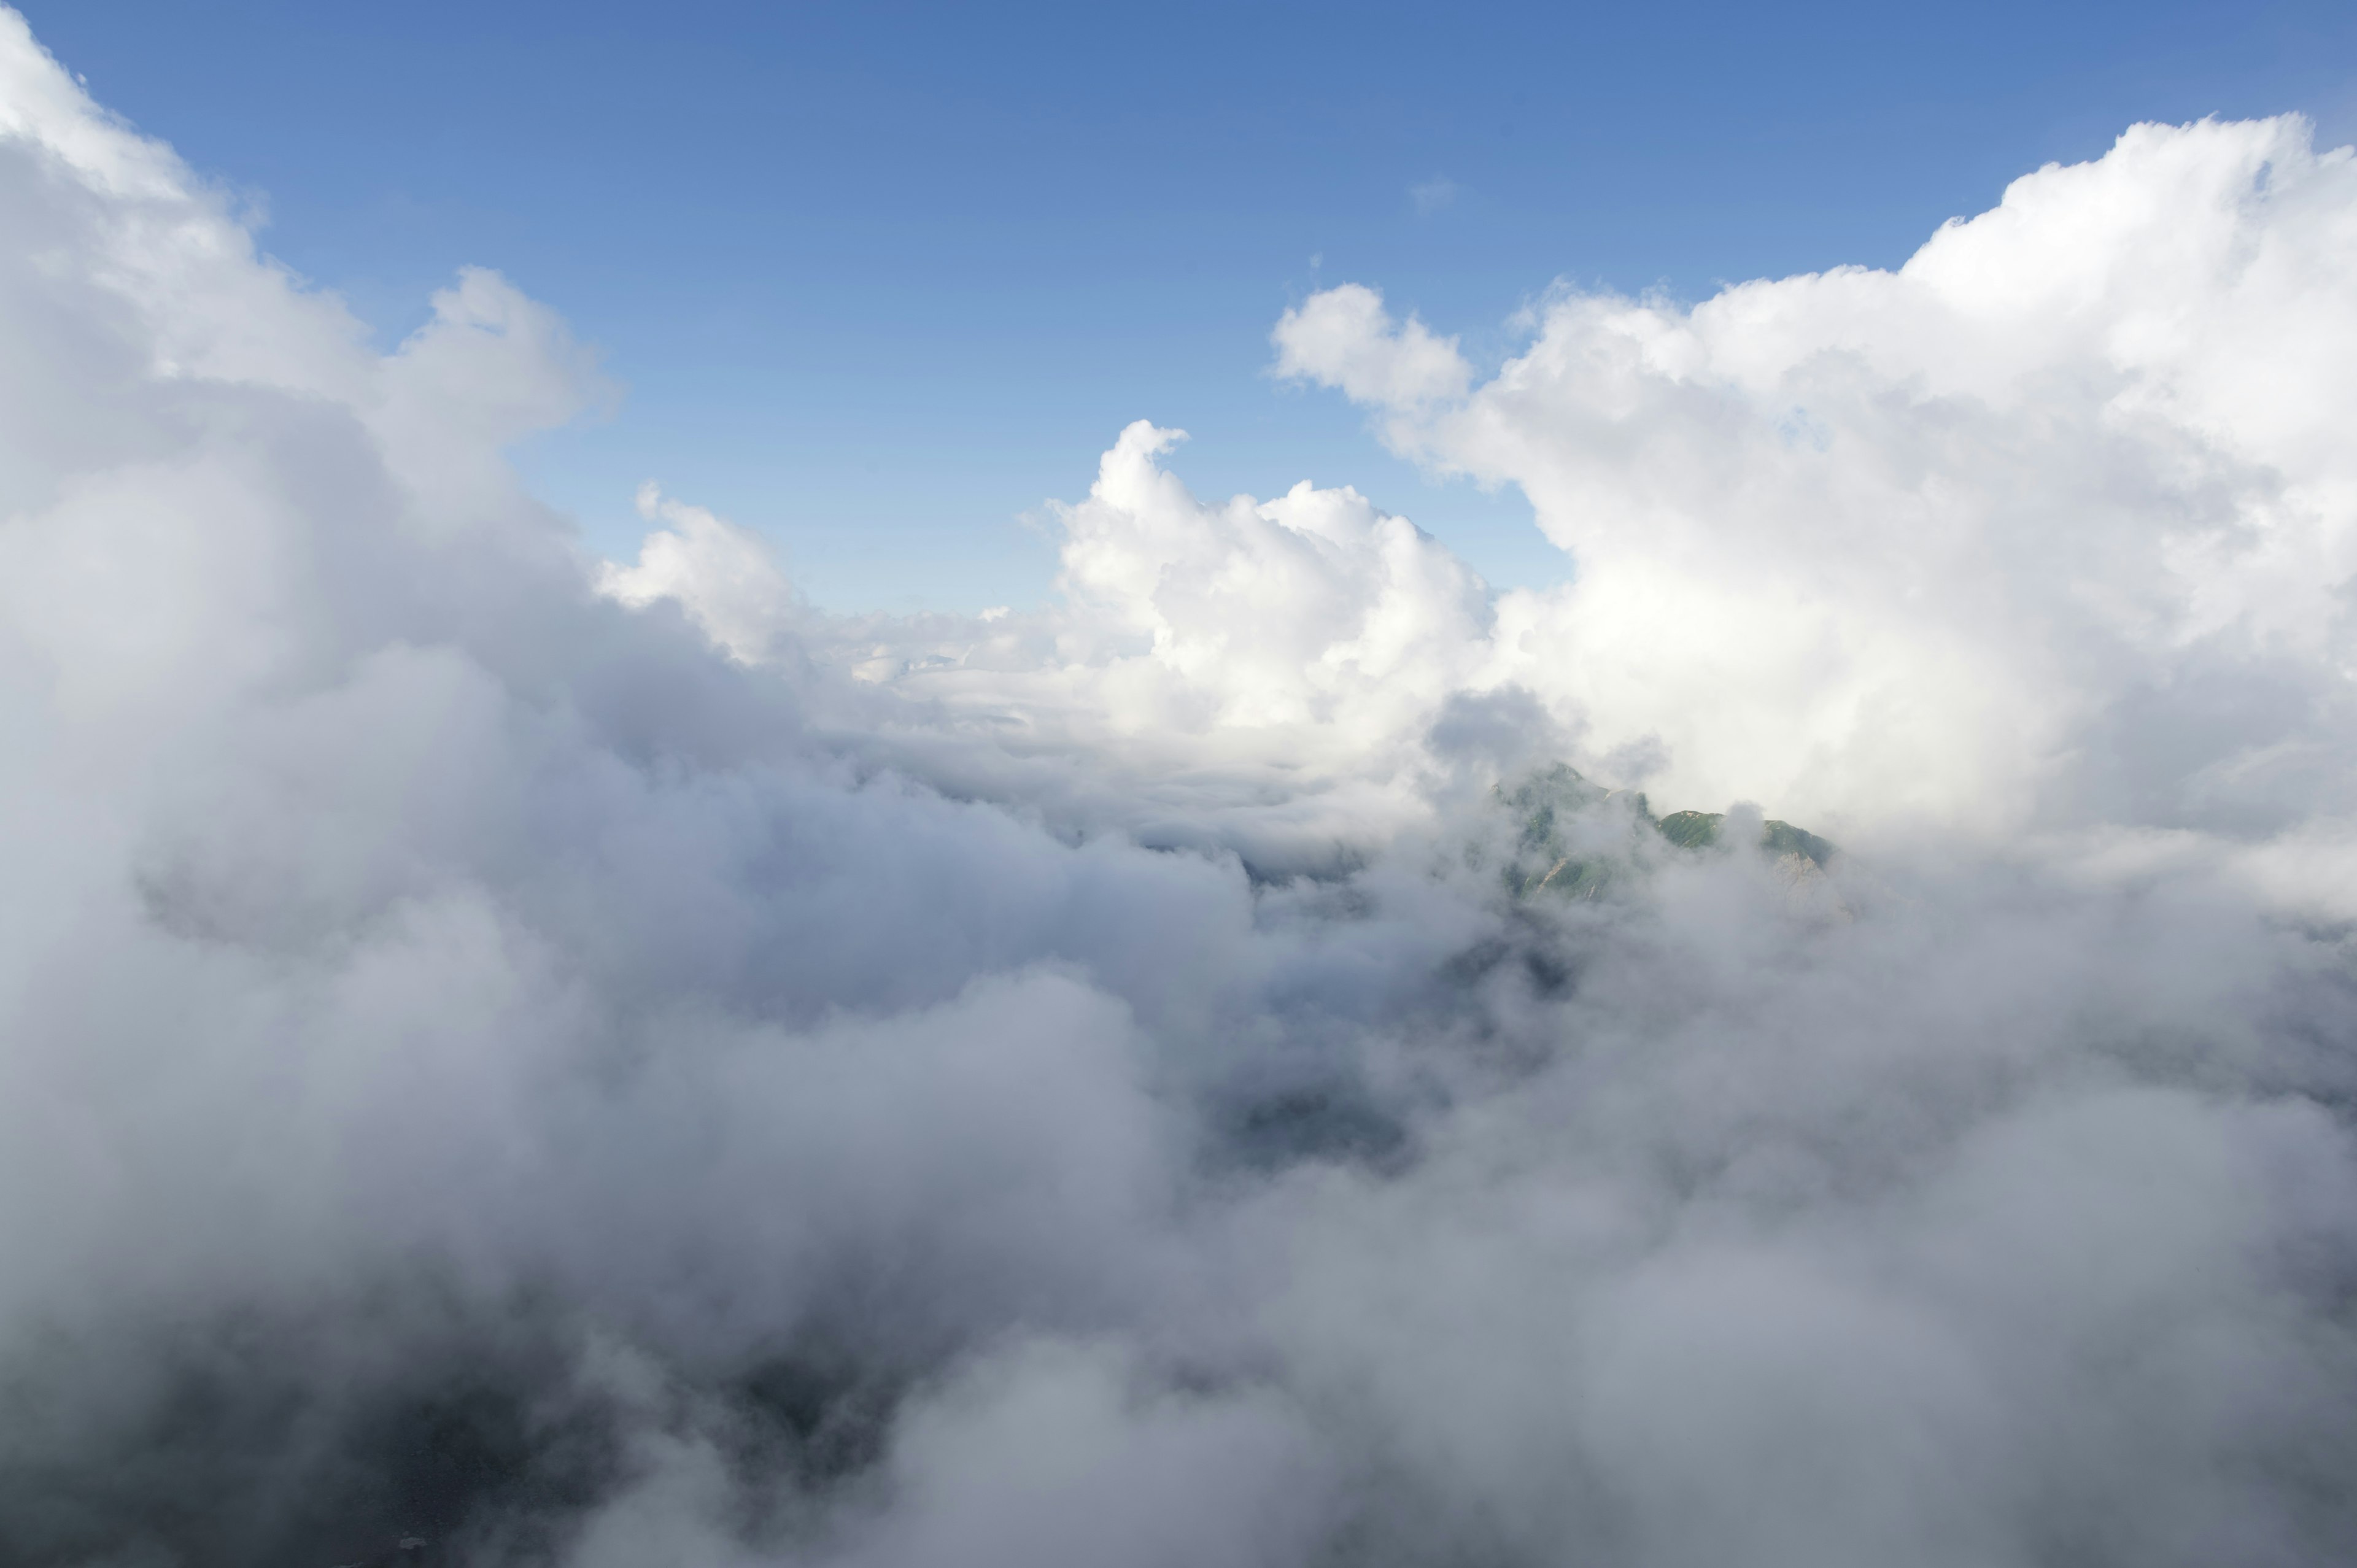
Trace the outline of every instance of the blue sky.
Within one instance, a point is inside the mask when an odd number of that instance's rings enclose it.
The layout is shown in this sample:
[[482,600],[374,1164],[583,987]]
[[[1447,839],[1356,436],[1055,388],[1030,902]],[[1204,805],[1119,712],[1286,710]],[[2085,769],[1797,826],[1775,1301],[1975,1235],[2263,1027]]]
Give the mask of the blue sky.
[[1509,349],[1508,316],[1553,280],[1699,297],[1725,280],[1902,258],[1944,218],[1986,208],[2018,173],[2099,154],[2130,121],[2306,111],[2333,142],[2357,136],[2357,6],[2332,5],[1282,7],[480,5],[19,0],[38,35],[108,104],[267,209],[266,245],[396,340],[459,264],[493,265],[565,314],[626,390],[613,416],[542,439],[521,456],[534,486],[605,552],[628,553],[640,530],[630,498],[641,479],[770,533],[820,604],[895,609],[1034,603],[1049,590],[1052,544],[1021,517],[1085,490],[1096,454],[1137,416],[1191,431],[1173,466],[1205,494],[1350,482],[1444,538],[1501,584],[1545,582],[1565,569],[1516,497],[1431,479],[1383,453],[1339,399],[1271,382],[1266,333],[1282,309],[1318,285],[1365,281],[1488,360]]

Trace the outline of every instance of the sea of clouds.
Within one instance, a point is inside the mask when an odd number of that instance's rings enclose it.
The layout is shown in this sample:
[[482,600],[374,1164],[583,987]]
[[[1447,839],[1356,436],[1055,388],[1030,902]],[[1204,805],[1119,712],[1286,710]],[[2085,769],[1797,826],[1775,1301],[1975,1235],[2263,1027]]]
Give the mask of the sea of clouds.
[[[849,618],[809,607],[758,538],[650,486],[638,559],[601,562],[517,482],[503,450],[610,395],[562,320],[489,271],[463,273],[391,354],[339,303],[264,257],[231,199],[101,108],[0,10],[0,1565],[791,1564],[809,1568],[2292,1565],[2357,1557],[2357,166],[2296,120],[2133,128],[2099,161],[2032,173],[1904,264],[1738,285],[1695,306],[1557,289],[1531,308],[1516,356],[1489,368],[1358,285],[1310,295],[1275,327],[1275,369],[1366,404],[1384,441],[1439,470],[1521,488],[1574,567],[1561,589],[1497,593],[1438,542],[1349,489],[1205,502],[1160,465],[1177,433],[1133,424],[1069,508],[1056,602],[1042,613]],[[1516,894],[1514,788],[1560,760],[1623,794],[1559,812],[1555,840],[1614,869],[1578,897]],[[1633,813],[1638,788],[1658,811],[1737,807],[1718,850],[1674,851]],[[1844,846],[1823,873],[1749,848],[1760,807]]]

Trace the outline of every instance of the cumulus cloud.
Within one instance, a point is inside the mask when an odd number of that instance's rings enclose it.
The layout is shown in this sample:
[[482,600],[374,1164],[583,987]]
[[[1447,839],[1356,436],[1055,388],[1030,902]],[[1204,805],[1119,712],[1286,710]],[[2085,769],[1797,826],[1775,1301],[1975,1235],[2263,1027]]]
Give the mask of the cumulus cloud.
[[[1279,326],[1282,367],[1378,405],[1409,450],[1527,488],[1581,571],[1564,595],[1495,594],[1437,542],[1349,488],[1206,502],[1160,464],[1177,433],[1132,424],[1062,520],[1061,599],[1040,614],[892,618],[819,614],[756,537],[651,487],[636,564],[594,562],[507,467],[505,445],[608,394],[559,318],[487,271],[463,274],[410,343],[378,354],[338,301],[274,265],[203,181],[97,107],[0,11],[0,1559],[30,1563],[2332,1563],[2357,1545],[2351,950],[2336,907],[2343,494],[2349,164],[2282,124],[2136,131],[2100,165],[2040,173],[1901,270],[1747,285],[1699,307],[1564,297],[1496,377],[1362,287],[1315,295]],[[1781,853],[1757,807],[1672,841],[1657,813],[1746,799],[1878,826],[1840,854]]]
[[1458,351],[1456,338],[1439,338],[1412,315],[1404,325],[1394,321],[1378,293],[1361,285],[1347,284],[1317,294],[1284,314],[1272,337],[1278,350],[1276,373],[1338,387],[1355,399],[1410,412],[1465,395],[1472,371]]
[[1277,328],[1278,365],[1380,409],[1388,438],[1435,465],[1523,489],[1549,536],[1575,557],[1571,586],[1503,606],[1532,660],[1517,676],[1587,715],[1603,744],[1658,730],[1674,786],[1709,799],[1752,790],[1862,829],[1897,814],[1994,832],[2097,822],[2264,834],[2349,805],[2346,609],[2357,479],[2337,430],[2351,402],[2357,168],[2348,150],[2316,153],[2302,121],[2135,127],[2098,162],[2024,176],[1992,212],[1945,227],[1895,273],[1857,268],[1731,287],[1696,306],[1561,291],[1538,310],[1533,340],[1480,383],[1395,369],[1434,359],[1429,329],[1393,324],[1372,292],[1355,285],[1314,296]]
[[796,603],[792,587],[769,546],[756,535],[725,521],[708,510],[663,497],[658,485],[650,480],[638,491],[637,507],[641,519],[665,525],[644,540],[638,563],[629,568],[608,561],[599,567],[598,591],[624,605],[641,608],[663,600],[677,604],[717,645],[741,662],[751,662],[765,655],[772,639],[791,624]]

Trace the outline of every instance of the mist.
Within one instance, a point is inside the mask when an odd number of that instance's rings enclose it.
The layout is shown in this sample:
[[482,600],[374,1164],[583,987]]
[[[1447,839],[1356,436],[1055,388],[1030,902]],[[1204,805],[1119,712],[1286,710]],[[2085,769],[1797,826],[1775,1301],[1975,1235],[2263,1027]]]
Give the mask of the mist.
[[2357,970],[2350,585],[2357,571],[2357,163],[2296,120],[2130,128],[2103,160],[2026,174],[1992,212],[1940,230],[1903,268],[1743,283],[1694,306],[1555,290],[1494,366],[1355,283],[1311,295],[1273,325],[1274,370],[1365,404],[1379,438],[1438,471],[1521,488],[1576,571],[1559,590],[1497,592],[1440,542],[1350,488],[1199,499],[1164,467],[1180,432],[1132,423],[1069,506],[1050,607],[979,617],[823,614],[759,537],[651,482],[640,553],[606,562],[520,483],[504,454],[615,395],[565,321],[487,269],[454,277],[416,334],[383,353],[339,300],[270,260],[230,197],[101,107],[0,13],[0,1563],[34,1565],[1359,1565],[2331,1564],[2357,1554]]

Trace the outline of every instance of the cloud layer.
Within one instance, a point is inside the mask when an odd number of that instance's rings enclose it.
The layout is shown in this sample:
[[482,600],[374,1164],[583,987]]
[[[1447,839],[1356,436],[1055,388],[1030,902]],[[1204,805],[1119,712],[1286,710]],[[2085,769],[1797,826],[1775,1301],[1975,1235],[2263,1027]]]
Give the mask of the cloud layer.
[[[1404,450],[1527,490],[1578,573],[1560,595],[1494,594],[1438,542],[1348,489],[1203,502],[1158,464],[1176,434],[1134,424],[1067,510],[1060,603],[1039,616],[833,618],[810,609],[757,539],[650,486],[638,561],[596,562],[514,480],[502,448],[609,394],[562,322],[490,272],[463,274],[411,340],[380,354],[340,305],[264,259],[219,193],[97,107],[0,12],[0,1563],[1117,1564],[2330,1563],[2357,1546],[2353,985],[2341,881],[2351,386],[2352,173],[2290,123],[2137,129],[2101,163],[2037,174],[1903,268],[1744,285],[1695,307],[1561,295],[1496,372],[1355,285],[1312,297],[1277,328],[1281,367],[1372,404]],[[1826,870],[1753,852],[1758,808],[1730,811],[1718,849],[1674,848],[1637,800],[1544,771],[1559,757],[1668,810],[1755,800],[1851,844]]]

